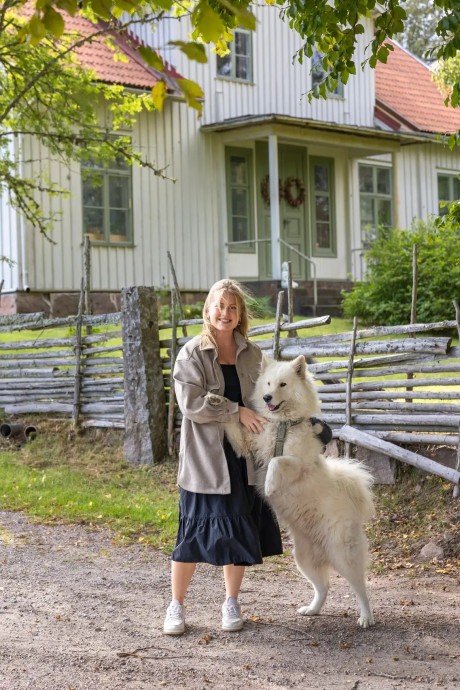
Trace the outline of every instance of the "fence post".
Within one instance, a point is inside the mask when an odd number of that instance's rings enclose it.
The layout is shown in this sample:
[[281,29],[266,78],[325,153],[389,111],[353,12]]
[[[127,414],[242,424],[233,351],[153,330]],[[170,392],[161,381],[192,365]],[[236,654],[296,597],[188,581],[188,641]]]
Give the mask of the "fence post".
[[164,384],[160,352],[158,320],[159,304],[154,288],[146,287],[130,287],[121,290],[124,376],[124,399],[125,433],[124,450],[127,461],[134,465],[143,464],[152,465],[162,461],[167,457],[167,426]]

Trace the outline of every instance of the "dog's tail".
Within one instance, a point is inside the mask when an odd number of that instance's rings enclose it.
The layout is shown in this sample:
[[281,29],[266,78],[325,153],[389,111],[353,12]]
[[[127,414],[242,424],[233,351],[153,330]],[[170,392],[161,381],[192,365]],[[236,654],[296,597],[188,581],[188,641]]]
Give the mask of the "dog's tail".
[[357,508],[363,518],[363,522],[369,521],[375,514],[374,495],[373,497],[372,487],[374,483],[374,477],[366,466],[362,463],[346,458],[335,459],[333,458],[328,458],[328,464],[334,466],[334,475],[336,479],[340,484],[340,490],[345,493]]

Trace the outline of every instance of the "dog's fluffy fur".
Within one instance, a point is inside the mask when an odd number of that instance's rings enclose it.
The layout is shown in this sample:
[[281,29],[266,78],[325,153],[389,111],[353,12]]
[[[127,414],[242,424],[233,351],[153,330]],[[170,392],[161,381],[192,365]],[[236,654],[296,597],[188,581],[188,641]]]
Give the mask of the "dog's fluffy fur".
[[[304,356],[300,356],[291,362],[273,362],[264,358],[253,396],[252,408],[268,421],[260,434],[248,432],[241,424],[225,424],[225,432],[236,453],[241,456],[252,457],[257,471],[259,490],[274,510],[280,522],[287,530],[294,544],[294,556],[298,569],[313,584],[314,596],[310,604],[300,607],[297,612],[304,615],[318,615],[325,601],[329,586],[329,571],[331,567],[348,580],[357,597],[360,608],[359,624],[365,628],[373,624],[374,620],[366,590],[367,542],[362,525],[373,516],[372,476],[361,464],[348,459],[327,458],[322,455],[322,447],[309,418],[320,415],[320,409],[315,385],[307,369]],[[282,456],[274,457],[277,429],[280,421],[298,422],[288,428]],[[209,404],[220,405],[225,398],[209,393],[207,399]]]

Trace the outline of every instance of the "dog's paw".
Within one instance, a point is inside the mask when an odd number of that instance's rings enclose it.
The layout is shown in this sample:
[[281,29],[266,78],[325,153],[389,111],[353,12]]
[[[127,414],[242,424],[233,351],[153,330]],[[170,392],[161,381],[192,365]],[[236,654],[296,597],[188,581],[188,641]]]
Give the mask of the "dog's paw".
[[211,405],[216,407],[222,405],[226,400],[226,398],[220,395],[211,393],[207,393],[206,395],[206,399],[207,403]]
[[314,616],[319,615],[320,611],[315,607],[311,605],[307,605],[309,606],[303,606],[297,609],[297,613],[301,615],[310,616]]
[[375,621],[372,613],[370,611],[369,613],[363,614],[359,617],[358,621],[357,621],[360,626],[365,629],[375,624]]
[[274,494],[279,487],[278,460],[279,459],[275,458],[270,461],[268,467],[265,482],[264,491],[265,489],[265,495],[268,497]]

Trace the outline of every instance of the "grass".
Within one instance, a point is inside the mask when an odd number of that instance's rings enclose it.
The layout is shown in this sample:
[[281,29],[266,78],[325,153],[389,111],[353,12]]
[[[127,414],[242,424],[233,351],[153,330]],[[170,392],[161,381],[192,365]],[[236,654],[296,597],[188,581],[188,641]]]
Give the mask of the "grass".
[[167,550],[171,548],[177,525],[177,489],[175,483],[176,468],[173,462],[150,467],[130,467],[124,459],[121,432],[89,430],[83,435],[71,436],[69,422],[42,419],[38,425],[39,435],[34,441],[15,449],[3,438],[0,447],[0,498],[3,509],[24,512],[41,522],[50,523],[56,521],[108,527],[113,531],[115,538],[119,543],[137,541]]

